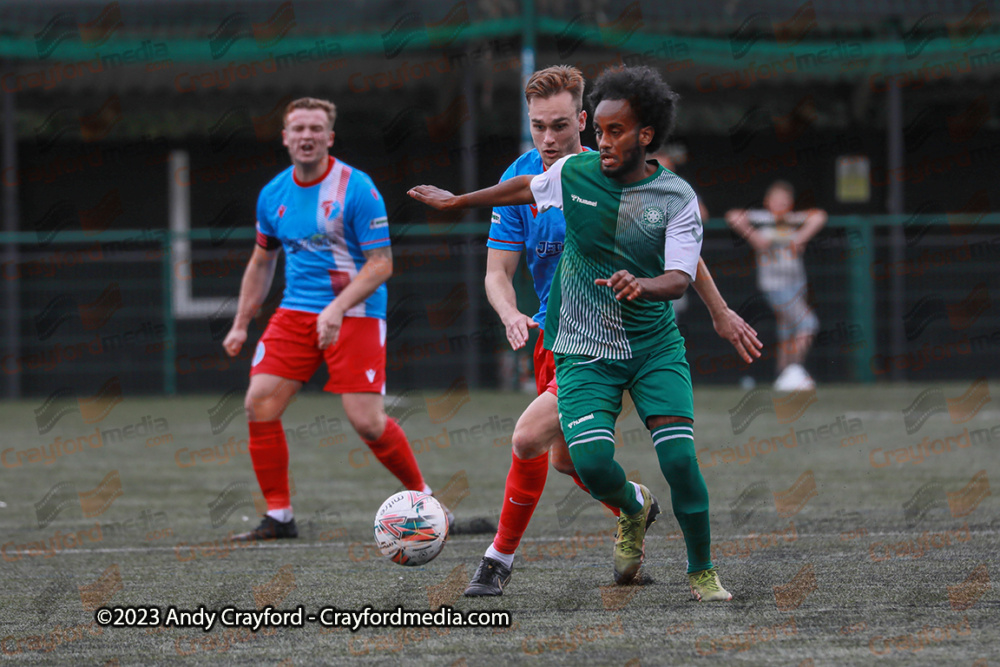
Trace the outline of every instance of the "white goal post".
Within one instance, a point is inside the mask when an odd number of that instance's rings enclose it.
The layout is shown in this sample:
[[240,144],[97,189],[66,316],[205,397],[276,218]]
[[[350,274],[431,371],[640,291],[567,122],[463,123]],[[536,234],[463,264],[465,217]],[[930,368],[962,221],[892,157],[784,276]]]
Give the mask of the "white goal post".
[[168,168],[169,196],[168,201],[171,242],[171,291],[173,316],[177,319],[199,319],[215,316],[236,314],[237,299],[218,297],[193,297],[193,280],[178,280],[173,267],[191,265],[191,245],[189,234],[191,226],[190,190],[191,184],[188,152],[183,150],[173,150],[169,153]]

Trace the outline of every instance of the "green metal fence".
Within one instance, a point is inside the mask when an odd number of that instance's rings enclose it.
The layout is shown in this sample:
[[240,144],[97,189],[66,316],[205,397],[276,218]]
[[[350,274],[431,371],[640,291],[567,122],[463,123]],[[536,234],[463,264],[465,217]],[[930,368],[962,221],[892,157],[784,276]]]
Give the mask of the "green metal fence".
[[[4,340],[0,366],[8,395],[47,395],[66,386],[93,393],[110,377],[122,379],[137,393],[166,394],[233,389],[245,386],[251,348],[232,361],[222,355],[221,340],[229,326],[242,272],[253,243],[251,229],[239,229],[221,238],[215,229],[194,229],[184,237],[190,242],[190,257],[177,257],[177,238],[165,230],[64,231],[47,236],[37,232],[0,233],[0,245],[5,246],[3,315],[18,322],[17,334]],[[834,216],[806,252],[812,302],[821,319],[821,332],[809,361],[820,381],[870,382],[883,379],[958,378],[997,367],[1000,323],[989,295],[1000,287],[995,267],[1000,248],[1000,214],[920,216]],[[446,229],[425,225],[399,225],[394,232],[396,275],[389,285],[389,378],[397,389],[449,386],[459,377],[471,386],[497,386],[504,383],[501,359],[507,349],[503,329],[484,296],[486,223],[464,223]],[[717,218],[707,222],[703,255],[729,304],[750,320],[773,349],[773,321],[756,292],[751,252]],[[729,382],[748,374],[767,381],[770,361],[747,368],[733,362],[731,349],[715,336],[704,308],[694,298],[680,317],[696,382]],[[517,286],[526,312],[534,307],[530,284],[522,270]],[[181,292],[191,302],[211,305],[196,315],[176,311]],[[904,243],[893,251],[893,227],[905,229]],[[267,308],[276,307],[281,283],[280,272]],[[893,302],[903,314],[903,322],[893,320]],[[930,358],[937,354],[955,357],[946,363]],[[251,343],[261,331],[263,320],[251,332]],[[965,343],[972,354],[953,353]]]

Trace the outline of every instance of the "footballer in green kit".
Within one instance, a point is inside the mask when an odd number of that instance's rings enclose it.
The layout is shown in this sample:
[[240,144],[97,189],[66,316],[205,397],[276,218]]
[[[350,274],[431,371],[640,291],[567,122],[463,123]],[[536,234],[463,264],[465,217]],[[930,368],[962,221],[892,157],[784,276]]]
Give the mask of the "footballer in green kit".
[[722,586],[711,560],[708,490],[697,462],[694,443],[692,386],[683,338],[677,327],[670,301],[680,297],[696,275],[703,234],[697,198],[687,182],[645,157],[660,146],[672,130],[677,96],[654,70],[645,66],[608,70],[598,78],[588,99],[594,108],[594,127],[599,151],[564,156],[541,175],[515,177],[492,187],[457,196],[429,185],[411,189],[412,197],[441,210],[533,203],[542,211],[554,206],[562,209],[567,222],[564,251],[552,282],[546,319],[545,347],[554,351],[559,392],[558,403],[561,424],[576,471],[596,499],[621,509],[614,553],[614,577],[617,584],[631,583],[641,567],[647,516],[658,511],[658,503],[645,486],[629,482],[614,456],[614,429],[625,389],[630,392],[639,415],[651,433],[661,471],[670,486],[672,507],[685,538],[692,595],[700,601],[725,601],[733,598]]

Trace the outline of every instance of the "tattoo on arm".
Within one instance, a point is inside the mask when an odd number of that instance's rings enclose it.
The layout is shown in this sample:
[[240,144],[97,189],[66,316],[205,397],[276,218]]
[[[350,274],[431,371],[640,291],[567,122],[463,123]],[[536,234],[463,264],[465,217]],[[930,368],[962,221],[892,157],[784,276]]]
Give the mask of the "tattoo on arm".
[[362,251],[367,261],[376,260],[392,261],[392,255],[391,246],[383,246],[375,249]]

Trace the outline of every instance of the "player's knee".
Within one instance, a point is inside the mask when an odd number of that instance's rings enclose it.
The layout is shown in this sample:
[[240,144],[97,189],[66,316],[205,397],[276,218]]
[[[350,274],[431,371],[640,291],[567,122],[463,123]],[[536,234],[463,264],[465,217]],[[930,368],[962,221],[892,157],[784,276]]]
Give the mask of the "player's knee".
[[254,393],[248,392],[245,398],[244,406],[246,417],[248,421],[269,421],[276,418],[273,414],[275,407],[272,400],[268,397],[255,395]]
[[530,426],[518,422],[512,435],[511,439],[513,452],[518,458],[523,459],[534,458],[543,454],[549,449],[547,443],[542,442],[537,431]]
[[819,327],[818,319],[814,312],[810,309],[803,317],[796,332],[798,336],[812,336],[818,331]]
[[276,419],[281,419],[281,415],[284,402],[277,397],[272,395],[259,396],[248,392],[246,398],[243,402],[243,408],[247,416],[247,421],[272,421]]
[[382,414],[365,415],[355,416],[350,419],[353,427],[360,437],[367,442],[374,442],[380,438],[385,430],[386,424],[386,417]]
[[249,392],[245,396],[244,404],[244,408],[246,417],[248,421],[255,421],[255,405],[253,400]]
[[673,479],[686,479],[695,473],[700,474],[700,469],[696,457],[693,453],[689,454],[685,454],[662,458],[660,464],[661,471],[665,478],[669,481]]

